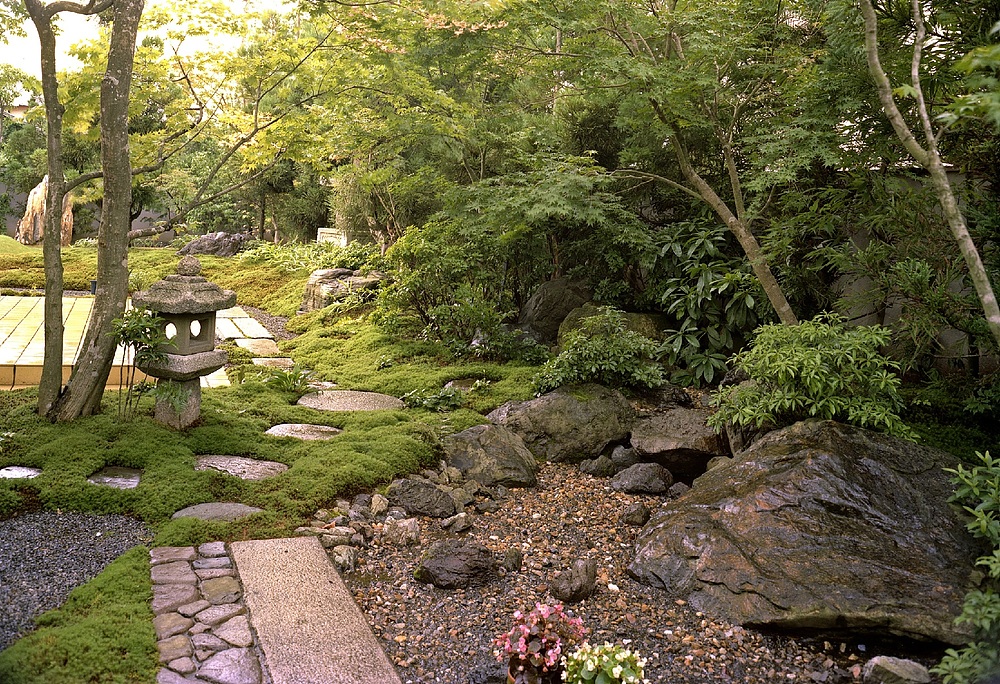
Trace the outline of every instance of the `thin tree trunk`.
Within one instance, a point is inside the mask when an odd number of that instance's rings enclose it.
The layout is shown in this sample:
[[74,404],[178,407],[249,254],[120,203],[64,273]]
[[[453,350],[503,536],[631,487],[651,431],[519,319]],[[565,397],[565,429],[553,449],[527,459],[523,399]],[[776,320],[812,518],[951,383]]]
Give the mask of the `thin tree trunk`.
[[46,415],[58,397],[62,383],[62,360],[64,331],[62,306],[63,284],[63,267],[61,259],[61,209],[65,190],[61,135],[64,108],[59,100],[55,55],[56,40],[51,25],[51,18],[39,0],[25,0],[25,5],[39,35],[41,62],[42,87],[47,121],[47,159],[48,183],[44,216],[43,254],[45,269],[44,336],[44,354],[37,409],[39,415]]
[[924,141],[924,146],[917,140],[894,101],[891,83],[880,63],[877,34],[877,17],[870,0],[858,0],[865,25],[865,50],[870,72],[875,82],[883,110],[902,144],[914,160],[928,172],[944,216],[963,256],[995,343],[1000,349],[1000,307],[978,250],[971,236],[950,184],[937,144],[937,139],[920,83],[920,65],[925,31],[920,0],[912,0],[911,8],[916,30],[911,68],[911,84],[914,89]]
[[131,200],[131,172],[128,135],[128,104],[138,23],[144,7],[144,0],[116,0],[106,71],[101,86],[101,113],[100,120],[102,169],[104,182],[104,202],[98,241],[98,288],[93,309],[81,349],[81,354],[67,388],[49,414],[54,420],[65,421],[98,412],[116,350],[115,339],[108,334],[114,319],[123,313],[128,292],[127,255]]

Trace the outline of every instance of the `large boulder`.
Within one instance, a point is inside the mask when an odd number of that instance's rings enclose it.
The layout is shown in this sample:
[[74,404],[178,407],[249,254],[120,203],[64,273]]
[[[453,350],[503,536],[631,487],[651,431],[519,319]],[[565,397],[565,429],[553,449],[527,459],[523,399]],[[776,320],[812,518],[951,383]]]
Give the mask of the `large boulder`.
[[497,573],[497,565],[490,550],[483,545],[456,540],[443,540],[435,543],[425,552],[414,571],[414,578],[421,582],[431,584],[439,588],[450,589],[482,585],[495,578]]
[[619,392],[597,385],[590,384],[563,387],[532,400],[520,402],[508,402],[486,416],[493,423],[507,428],[520,436],[526,446],[537,459],[555,462],[577,462],[600,455],[607,445],[627,439],[635,417],[635,411]]
[[690,481],[705,472],[708,462],[714,457],[727,454],[721,439],[706,423],[710,412],[706,409],[675,407],[666,411],[638,420],[632,428],[631,445],[644,460],[664,465],[678,480]]
[[233,256],[242,249],[245,244],[252,240],[252,235],[248,233],[228,233],[220,231],[199,237],[189,242],[175,253],[179,255],[212,255],[222,257]]
[[584,282],[562,278],[558,278],[544,283],[533,293],[521,311],[516,325],[540,342],[550,344],[556,340],[560,324],[572,310],[581,306],[591,298],[592,294],[588,285]]
[[502,485],[506,487],[533,487],[536,483],[537,462],[520,437],[506,428],[494,425],[479,425],[446,437],[442,441],[447,464],[458,469],[464,478],[474,480],[487,487]]
[[340,268],[334,269],[321,269],[313,271],[306,282],[304,296],[300,311],[307,312],[324,308],[336,302],[344,300],[351,294],[357,292],[368,292],[376,290],[385,277],[383,273],[377,271],[365,272]]
[[668,502],[641,533],[629,571],[636,579],[688,600],[694,608],[752,627],[886,635],[958,644],[967,640],[969,633],[953,624],[969,586],[973,563],[982,550],[965,529],[960,513],[947,503],[953,489],[943,469],[956,463],[952,456],[913,443],[830,421],[809,421],[772,432],[728,463],[707,471],[681,499]]
[[445,489],[426,481],[410,479],[400,479],[391,483],[388,489],[388,498],[391,504],[401,507],[410,515],[420,515],[437,518],[449,518],[458,512],[455,501]]

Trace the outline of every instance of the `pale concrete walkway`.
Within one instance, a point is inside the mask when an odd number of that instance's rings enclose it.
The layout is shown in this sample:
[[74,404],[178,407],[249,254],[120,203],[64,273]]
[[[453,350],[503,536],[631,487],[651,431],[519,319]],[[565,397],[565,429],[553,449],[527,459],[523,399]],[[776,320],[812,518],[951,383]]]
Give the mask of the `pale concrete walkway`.
[[[40,297],[0,296],[0,389],[15,389],[37,385],[40,381],[44,351],[44,299]],[[78,355],[93,303],[93,297],[65,297],[63,301],[64,333],[63,360],[63,382],[68,381]],[[224,339],[262,338],[273,339],[269,332],[239,306],[217,312],[217,335]],[[131,365],[131,354],[119,347],[107,386],[116,389],[128,376]],[[224,368],[201,379],[203,388],[229,385]],[[136,379],[144,378],[144,374],[138,373]]]

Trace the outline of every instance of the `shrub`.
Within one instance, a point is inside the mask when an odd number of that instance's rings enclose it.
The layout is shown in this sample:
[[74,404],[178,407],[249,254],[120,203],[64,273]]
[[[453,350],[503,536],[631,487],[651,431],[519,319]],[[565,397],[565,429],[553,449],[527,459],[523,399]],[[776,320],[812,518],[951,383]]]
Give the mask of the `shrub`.
[[931,671],[942,676],[945,684],[978,684],[1000,675],[1000,459],[994,459],[987,453],[977,455],[983,464],[968,468],[960,465],[955,469],[948,469],[957,487],[952,500],[962,503],[964,508],[972,517],[967,527],[973,536],[987,540],[993,552],[977,559],[976,565],[985,568],[987,576],[981,588],[971,591],[966,597],[961,615],[956,620],[956,624],[969,624],[974,630],[974,640],[962,649],[948,649],[941,663]]
[[728,423],[757,427],[768,425],[779,427],[807,418],[831,419],[880,430],[898,436],[912,438],[913,434],[898,415],[902,402],[899,391],[900,381],[894,372],[899,366],[880,353],[879,349],[889,341],[891,331],[881,326],[849,327],[838,315],[824,314],[797,326],[769,325],[760,327],[750,348],[735,355],[731,360],[734,365],[748,374],[751,382],[721,389],[712,396],[718,411],[710,417],[709,424],[718,430]]
[[663,367],[654,360],[658,347],[657,343],[649,338],[628,329],[623,312],[610,307],[601,307],[600,313],[583,320],[579,329],[569,332],[566,337],[565,348],[557,357],[545,363],[531,382],[537,395],[564,385],[587,382],[596,382],[613,388],[634,387],[656,388],[665,382]]
[[644,668],[647,660],[626,647],[606,643],[600,645],[582,644],[568,656],[564,656],[564,681],[570,684],[647,684],[649,680],[644,678]]

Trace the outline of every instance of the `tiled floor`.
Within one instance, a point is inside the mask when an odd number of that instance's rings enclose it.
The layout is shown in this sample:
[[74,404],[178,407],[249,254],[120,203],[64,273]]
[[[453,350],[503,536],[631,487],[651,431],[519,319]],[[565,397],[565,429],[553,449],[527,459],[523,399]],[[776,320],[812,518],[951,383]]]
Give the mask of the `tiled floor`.
[[[0,296],[0,389],[10,389],[35,385],[39,383],[44,352],[44,298],[38,297]],[[64,334],[63,361],[63,379],[67,381],[76,360],[94,300],[88,297],[63,298]],[[266,330],[238,306],[217,313],[217,335],[222,338],[272,338]],[[108,382],[108,388],[117,387],[128,376],[131,359],[124,349],[119,348]],[[223,368],[201,379],[203,388],[229,385]]]

